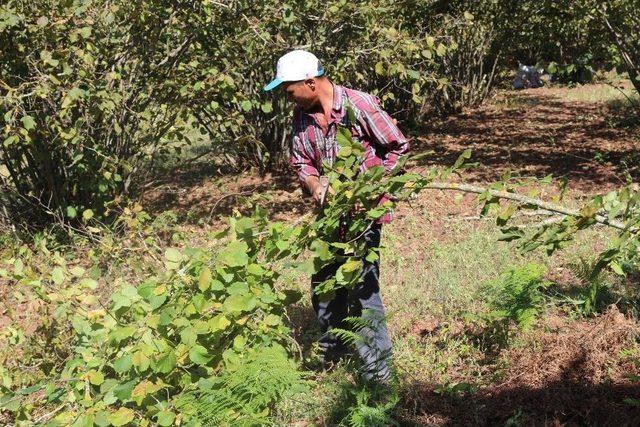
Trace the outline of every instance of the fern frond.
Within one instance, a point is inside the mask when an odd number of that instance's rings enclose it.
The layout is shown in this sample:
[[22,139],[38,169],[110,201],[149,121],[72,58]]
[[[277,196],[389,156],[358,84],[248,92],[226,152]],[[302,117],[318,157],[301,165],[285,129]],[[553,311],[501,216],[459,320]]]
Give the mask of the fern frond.
[[506,319],[514,321],[521,328],[526,329],[532,326],[540,312],[544,297],[542,290],[549,286],[549,282],[544,279],[545,267],[535,263],[529,263],[519,267],[510,269],[501,275],[500,279],[488,285],[485,290],[495,314],[502,316]]
[[353,408],[346,421],[349,427],[376,427],[397,426],[398,424],[392,417],[392,412],[399,400],[396,391],[392,390],[390,394],[385,395],[386,399],[385,403],[376,402],[369,389],[361,389],[356,395],[356,404]]
[[267,425],[271,424],[269,417],[271,407],[285,397],[306,391],[307,385],[304,374],[299,371],[295,363],[287,357],[286,353],[281,347],[269,347],[258,350],[232,370],[224,370],[217,377],[201,382],[202,388],[185,395],[177,402],[177,407],[204,426],[219,426],[223,425],[246,426]]
[[347,345],[356,345],[361,343],[372,344],[371,340],[366,338],[363,332],[366,330],[376,331],[382,324],[386,318],[371,310],[363,310],[362,315],[360,316],[354,316],[345,318],[344,321],[346,325],[346,328],[335,328],[331,329],[331,333],[338,337]]

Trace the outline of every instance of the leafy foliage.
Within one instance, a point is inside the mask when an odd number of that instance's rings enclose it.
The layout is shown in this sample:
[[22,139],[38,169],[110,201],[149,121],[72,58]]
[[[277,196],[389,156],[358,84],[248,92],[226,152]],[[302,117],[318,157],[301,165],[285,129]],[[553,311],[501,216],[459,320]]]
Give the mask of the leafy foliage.
[[630,1],[614,0],[615,1],[597,2],[595,5],[595,14],[600,22],[606,29],[617,50],[614,63],[619,69],[627,71],[632,82],[637,91],[640,92],[640,51],[638,47],[640,44],[640,15],[637,2]]
[[586,316],[590,316],[602,312],[607,305],[612,302],[610,286],[606,281],[605,276],[603,271],[595,269],[593,264],[582,259],[577,263],[572,265],[571,269],[581,281],[584,286],[580,291],[576,297],[569,300],[581,315]]
[[432,112],[446,113],[482,101],[492,84],[492,67],[484,67],[489,37],[486,26],[458,10],[442,15],[435,1],[416,5],[386,0],[365,6],[340,0],[285,3],[238,0],[226,2],[174,2],[146,1],[135,5],[130,2],[33,2],[15,0],[0,7],[0,37],[3,59],[0,69],[0,107],[3,117],[0,175],[4,219],[36,227],[54,222],[77,224],[112,218],[121,200],[165,158],[197,140],[209,141],[203,151],[215,153],[216,162],[238,167],[252,164],[263,170],[283,165],[289,150],[289,106],[283,96],[262,93],[261,87],[272,78],[276,57],[297,46],[312,50],[324,61],[329,76],[337,82],[378,94],[389,109],[401,112],[397,118],[417,123]]
[[374,389],[373,391],[363,388],[355,392],[355,405],[351,406],[350,415],[342,422],[350,427],[389,426],[395,426],[400,425],[392,418],[392,412],[399,400],[397,392],[388,390],[390,394],[384,395],[384,391]]
[[5,122],[0,135],[3,142],[0,146],[2,196],[0,201],[11,209],[6,215],[32,227],[55,221],[88,221],[95,215],[108,214],[115,197],[127,191],[131,177],[147,159],[165,151],[169,141],[181,141],[181,108],[168,108],[166,103],[174,94],[170,78],[181,55],[166,54],[174,46],[172,41],[181,31],[180,26],[164,25],[177,14],[161,2],[149,1],[136,6],[129,2],[101,2],[11,1],[0,6],[0,40],[3,60],[0,69],[1,110]]
[[[80,280],[80,286],[65,293],[57,309],[61,312],[60,320],[71,324],[75,333],[71,355],[58,379],[38,386],[36,390],[46,387],[45,395],[50,402],[63,401],[71,408],[56,415],[56,421],[123,425],[133,421],[152,420],[167,426],[178,416],[174,407],[177,397],[198,387],[198,379],[225,377],[226,370],[250,373],[268,362],[281,369],[289,332],[283,321],[284,306],[298,298],[296,293],[278,291],[273,285],[280,275],[268,266],[291,253],[278,248],[281,242],[294,238],[296,229],[285,229],[282,224],[268,224],[262,211],[253,218],[232,219],[228,233],[229,242],[216,254],[198,249],[167,248],[164,255],[164,270],[135,286],[121,281],[107,304],[103,304],[92,294],[79,299],[82,305],[74,304],[74,299],[98,284],[89,278]],[[236,398],[253,400],[263,412],[283,390],[283,384],[253,396],[241,395]],[[61,285],[67,273],[61,268],[51,273],[51,280]],[[60,297],[57,293],[44,289],[44,297],[50,299]],[[287,378],[294,381],[295,365],[288,361],[287,369],[293,371]],[[21,280],[14,267],[11,277]]]

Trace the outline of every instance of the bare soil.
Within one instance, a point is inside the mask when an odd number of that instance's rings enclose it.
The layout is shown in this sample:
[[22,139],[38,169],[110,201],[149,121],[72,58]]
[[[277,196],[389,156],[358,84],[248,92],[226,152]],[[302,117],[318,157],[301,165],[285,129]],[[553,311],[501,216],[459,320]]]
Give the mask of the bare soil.
[[501,356],[509,363],[501,379],[495,384],[480,388],[476,391],[450,396],[439,394],[433,384],[414,383],[409,386],[404,397],[405,425],[580,425],[607,425],[630,426],[640,425],[640,409],[627,399],[640,399],[640,385],[634,376],[638,373],[638,361],[619,356],[623,350],[633,345],[640,333],[640,327],[636,321],[625,316],[612,306],[606,313],[594,319],[571,321],[564,317],[548,316],[539,329],[543,331],[531,335],[526,345],[508,350]]

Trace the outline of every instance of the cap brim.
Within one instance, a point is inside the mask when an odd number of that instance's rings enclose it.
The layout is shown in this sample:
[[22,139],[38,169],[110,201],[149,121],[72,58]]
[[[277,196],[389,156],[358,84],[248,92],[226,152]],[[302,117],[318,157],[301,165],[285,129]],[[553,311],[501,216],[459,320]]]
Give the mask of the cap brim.
[[264,91],[268,91],[272,90],[284,82],[281,79],[277,78],[275,79],[264,87],[263,89]]

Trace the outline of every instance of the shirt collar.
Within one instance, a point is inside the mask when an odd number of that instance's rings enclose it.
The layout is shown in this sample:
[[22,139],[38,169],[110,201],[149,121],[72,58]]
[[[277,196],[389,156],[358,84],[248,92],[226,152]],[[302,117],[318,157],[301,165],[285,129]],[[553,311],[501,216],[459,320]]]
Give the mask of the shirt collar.
[[330,122],[341,122],[344,115],[345,114],[344,109],[343,100],[344,92],[343,87],[339,85],[333,84],[333,102]]
[[333,85],[333,107],[332,105],[333,110],[339,111],[342,110],[343,102],[343,90],[341,86],[335,84],[331,84]]

